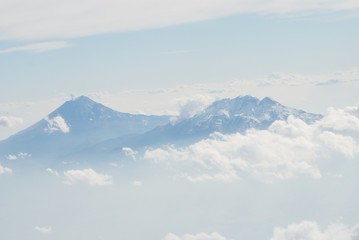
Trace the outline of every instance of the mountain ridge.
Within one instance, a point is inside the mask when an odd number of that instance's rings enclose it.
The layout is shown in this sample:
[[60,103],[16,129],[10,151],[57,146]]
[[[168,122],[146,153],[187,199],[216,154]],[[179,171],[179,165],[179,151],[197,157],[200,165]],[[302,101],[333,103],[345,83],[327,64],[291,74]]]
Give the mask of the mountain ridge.
[[138,148],[158,146],[166,144],[187,145],[208,137],[215,132],[220,132],[225,134],[229,134],[239,132],[243,133],[250,128],[263,129],[267,129],[275,120],[286,120],[291,114],[309,124],[324,117],[319,114],[308,113],[302,110],[286,107],[270,98],[266,97],[261,100],[248,95],[237,97],[232,99],[228,98],[218,100],[214,102],[201,112],[189,118],[181,119],[174,123],[170,122],[165,125],[159,126],[143,134],[129,136],[125,139],[121,138],[107,140],[94,146],[93,149],[98,149],[109,152],[119,152],[122,147],[131,147]]
[[98,156],[109,153],[119,153],[123,147],[140,148],[157,146],[167,144],[186,145],[207,137],[212,133],[217,132],[228,134],[239,132],[243,133],[250,128],[267,129],[275,120],[285,120],[292,115],[310,124],[323,117],[319,114],[308,113],[302,110],[287,107],[268,97],[261,99],[247,95],[234,98],[226,98],[215,101],[204,110],[191,117],[172,122],[170,120],[170,116],[160,116],[123,113],[114,110],[83,96],[67,101],[44,118],[28,128],[0,142],[0,153],[11,154],[18,152],[27,152],[35,156],[41,156],[62,157],[74,155],[91,155]]

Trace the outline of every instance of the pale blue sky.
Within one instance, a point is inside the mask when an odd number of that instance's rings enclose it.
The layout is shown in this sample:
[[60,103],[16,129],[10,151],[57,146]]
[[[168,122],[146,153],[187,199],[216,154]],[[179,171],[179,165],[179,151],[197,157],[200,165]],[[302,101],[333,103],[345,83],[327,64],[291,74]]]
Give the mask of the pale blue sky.
[[302,16],[264,15],[253,13],[239,13],[221,18],[159,28],[91,35],[78,38],[46,38],[38,40],[14,39],[0,41],[0,50],[41,42],[56,41],[65,41],[70,47],[41,52],[21,51],[0,54],[0,70],[1,88],[0,101],[32,101],[49,98],[60,93],[106,91],[120,91],[132,89],[143,89],[169,87],[184,84],[225,82],[241,79],[249,80],[267,76],[272,73],[319,74],[345,70],[358,67],[359,57],[359,30],[359,18],[347,10],[337,12],[317,12]]

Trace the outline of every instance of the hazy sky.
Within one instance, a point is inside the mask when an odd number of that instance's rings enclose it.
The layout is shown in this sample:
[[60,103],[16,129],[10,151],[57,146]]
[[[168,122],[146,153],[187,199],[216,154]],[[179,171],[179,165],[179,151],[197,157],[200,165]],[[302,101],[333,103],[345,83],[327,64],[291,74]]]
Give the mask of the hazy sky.
[[217,99],[249,94],[261,98],[268,96],[285,105],[325,115],[323,119],[310,126],[292,116],[286,121],[278,121],[266,130],[250,130],[245,134],[217,135],[182,148],[171,146],[148,149],[142,154],[129,148],[127,161],[109,162],[103,159],[90,167],[84,158],[73,162],[36,162],[36,156],[22,152],[0,156],[0,236],[8,240],[30,239],[65,240],[113,240],[118,239],[141,240],[293,240],[359,240],[358,182],[359,157],[359,0],[70,0],[0,0],[0,141],[40,120],[65,101],[82,94],[122,112],[187,116],[204,108]]
[[342,107],[355,104],[357,100],[356,90],[359,86],[359,50],[357,46],[359,41],[359,2],[350,0],[304,1],[288,1],[284,0],[262,1],[233,0],[227,1],[215,0],[167,1],[163,0],[119,1],[70,1],[52,2],[43,0],[27,1],[2,0],[0,4],[0,140],[41,118],[63,102],[71,93],[88,95],[120,111],[152,113],[177,113],[179,98],[196,98],[200,95],[209,95],[213,98],[230,97],[247,94],[259,97],[269,96],[287,105],[315,112],[325,113],[328,106]]

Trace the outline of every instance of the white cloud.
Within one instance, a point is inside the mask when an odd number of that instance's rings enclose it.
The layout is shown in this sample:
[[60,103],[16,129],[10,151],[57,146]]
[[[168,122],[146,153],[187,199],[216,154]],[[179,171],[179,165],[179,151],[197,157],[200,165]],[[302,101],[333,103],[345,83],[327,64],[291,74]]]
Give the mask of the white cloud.
[[0,175],[3,174],[12,174],[12,169],[5,167],[3,167],[0,163]]
[[75,170],[69,170],[64,172],[64,175],[66,179],[65,183],[70,184],[72,184],[80,182],[93,186],[101,186],[112,185],[112,176],[110,175],[102,174],[95,172],[93,169],[89,168],[91,169]]
[[[359,155],[359,134],[352,134],[359,131],[359,125],[352,124],[359,121],[359,115],[356,107],[350,107],[343,110],[330,110],[324,118],[310,126],[301,120],[290,116],[287,121],[276,121],[266,130],[249,130],[244,134],[239,133],[228,135],[216,133],[211,138],[203,140],[184,148],[176,148],[170,145],[164,148],[150,149],[145,152],[144,158],[167,164],[177,164],[186,168],[186,178],[192,181],[232,181],[238,179],[244,173],[260,180],[269,182],[288,179],[302,175],[314,178],[320,178],[322,174],[318,165],[318,160],[330,158],[334,156],[341,156],[341,158],[352,158]],[[188,169],[192,169],[188,174]]]
[[349,227],[342,224],[332,224],[328,226],[322,230],[316,222],[308,221],[303,221],[303,222],[291,224],[285,228],[281,227],[276,227],[274,230],[273,235],[270,240],[296,240],[298,239],[309,240],[359,240],[359,224],[353,227]]
[[19,124],[22,124],[23,123],[23,119],[21,118],[10,116],[0,116],[0,127],[13,127]]
[[48,234],[52,232],[52,228],[50,227],[43,227],[35,226],[33,230],[43,234]]
[[11,160],[17,160],[17,155],[8,154],[10,155],[6,156],[6,159]]
[[305,75],[294,73],[272,73],[266,77],[257,79],[258,85],[263,87],[264,86],[297,86],[305,85],[320,86],[326,86],[344,83],[357,82],[359,81],[359,68],[354,68],[345,71],[322,74],[310,75]]
[[22,46],[9,48],[1,50],[0,49],[0,54],[5,54],[17,52],[44,52],[59,49],[68,47],[72,46],[68,43],[63,41],[55,41],[51,42],[45,42],[30,44]]
[[125,31],[163,27],[215,18],[240,13],[251,13],[289,15],[299,13],[312,13],[318,11],[334,11],[347,10],[356,11],[359,7],[359,2],[351,0],[320,0],[306,1],[294,0],[290,1],[284,0],[229,0],[225,1],[219,0],[175,0],[171,1],[161,0],[139,0],[135,2],[130,0],[94,0],[90,1],[82,0],[75,1],[67,0],[55,2],[40,0],[27,1],[23,0],[3,0],[0,4],[0,15],[3,19],[0,23],[0,39],[38,39],[61,38],[72,38],[112,32]]
[[216,232],[214,232],[210,234],[206,233],[192,234],[186,234],[181,237],[176,235],[172,233],[167,234],[163,239],[164,240],[226,240],[226,238]]
[[48,168],[47,167],[46,172],[48,172],[53,175],[57,177],[59,176],[59,173],[57,171],[50,168]]
[[45,132],[50,134],[54,132],[60,131],[64,133],[66,133],[70,132],[70,128],[67,124],[65,120],[60,116],[59,115],[51,119],[45,119],[48,123],[47,127],[44,130]]

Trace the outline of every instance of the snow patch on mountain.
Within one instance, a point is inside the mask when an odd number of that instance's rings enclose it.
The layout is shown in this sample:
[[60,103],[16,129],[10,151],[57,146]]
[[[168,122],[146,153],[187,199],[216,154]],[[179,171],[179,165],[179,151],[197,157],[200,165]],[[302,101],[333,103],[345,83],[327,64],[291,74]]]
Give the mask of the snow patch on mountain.
[[70,128],[66,122],[64,118],[59,115],[57,116],[56,116],[51,119],[46,118],[47,123],[48,123],[46,128],[44,130],[45,132],[50,134],[59,131],[64,133],[68,133],[70,132]]

